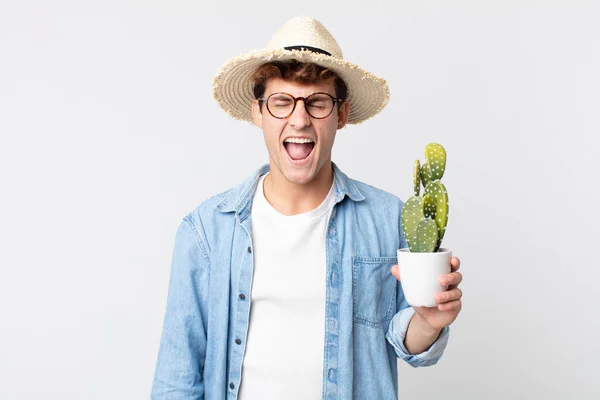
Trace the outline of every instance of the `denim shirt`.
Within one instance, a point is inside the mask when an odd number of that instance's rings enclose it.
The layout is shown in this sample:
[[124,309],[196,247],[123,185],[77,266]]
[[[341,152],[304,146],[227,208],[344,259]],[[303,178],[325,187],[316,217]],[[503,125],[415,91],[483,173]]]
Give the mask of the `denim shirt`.
[[[336,198],[326,233],[326,298],[322,399],[341,399],[396,400],[398,396],[397,357],[414,367],[430,366],[438,362],[447,344],[449,328],[444,328],[435,343],[425,353],[410,355],[403,343],[407,328],[414,311],[405,301],[400,283],[389,271],[397,262],[396,249],[407,247],[401,223],[402,201],[394,195],[347,177],[333,162]],[[265,165],[240,185],[205,201],[183,219],[177,230],[170,275],[166,311],[151,396],[153,400],[205,399],[210,400],[237,399],[240,382],[250,315],[253,265],[253,251],[250,214],[252,202],[260,177],[270,169]],[[281,282],[292,286],[295,282]]]

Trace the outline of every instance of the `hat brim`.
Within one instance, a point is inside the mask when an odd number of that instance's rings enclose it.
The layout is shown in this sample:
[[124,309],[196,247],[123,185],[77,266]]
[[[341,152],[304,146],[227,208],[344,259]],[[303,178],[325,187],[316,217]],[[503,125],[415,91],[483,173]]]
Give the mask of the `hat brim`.
[[348,100],[350,104],[349,124],[358,124],[376,115],[385,107],[389,100],[389,89],[385,80],[373,74],[350,62],[335,57],[306,50],[257,50],[231,59],[221,66],[213,81],[213,95],[218,104],[235,119],[253,122],[251,105],[254,98],[252,77],[257,68],[265,63],[273,61],[297,60],[303,62],[309,62],[317,64],[336,72],[344,81],[348,88]]

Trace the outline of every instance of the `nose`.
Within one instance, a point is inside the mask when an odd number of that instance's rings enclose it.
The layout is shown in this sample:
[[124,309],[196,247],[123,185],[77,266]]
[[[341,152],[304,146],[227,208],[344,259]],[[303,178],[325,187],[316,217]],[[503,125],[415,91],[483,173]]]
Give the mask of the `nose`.
[[294,111],[289,117],[289,123],[294,129],[300,130],[308,126],[310,126],[311,122],[310,117],[306,110],[304,100],[297,100],[296,106]]

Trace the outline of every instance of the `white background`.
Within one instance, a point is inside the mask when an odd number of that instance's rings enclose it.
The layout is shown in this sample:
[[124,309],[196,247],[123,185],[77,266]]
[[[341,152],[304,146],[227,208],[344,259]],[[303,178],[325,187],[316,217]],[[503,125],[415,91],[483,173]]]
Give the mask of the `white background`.
[[413,161],[424,160],[423,147],[433,141],[443,144],[449,154],[444,179],[450,197],[450,217],[444,245],[462,260],[464,309],[452,328],[450,345],[437,367],[415,369],[400,364],[400,399],[599,399],[599,258],[599,186],[600,7],[593,1],[310,1],[296,2],[236,1],[0,1],[0,399],[149,399],[162,324],[175,230],[182,217],[207,197],[234,186],[268,160],[261,132],[247,123],[231,120],[212,100],[212,76],[226,59],[265,45],[276,30],[291,17],[304,13],[318,18],[338,40],[346,58],[387,79],[392,95],[389,105],[376,119],[339,131],[332,159],[349,175],[407,199],[411,194]]

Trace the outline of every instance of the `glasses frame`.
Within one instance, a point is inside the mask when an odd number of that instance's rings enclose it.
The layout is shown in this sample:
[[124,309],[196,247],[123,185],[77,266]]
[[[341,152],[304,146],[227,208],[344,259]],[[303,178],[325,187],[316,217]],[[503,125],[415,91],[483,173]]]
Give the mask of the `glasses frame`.
[[[277,119],[287,119],[294,113],[298,100],[302,100],[304,105],[305,110],[310,117],[314,119],[324,119],[329,117],[332,113],[335,107],[336,103],[342,103],[346,100],[339,98],[337,98],[325,92],[317,92],[313,93],[308,96],[304,97],[295,97],[289,93],[283,92],[276,92],[271,94],[267,97],[258,98],[259,106],[261,102],[265,103],[267,109],[270,115]],[[313,96],[319,94],[326,95],[332,99],[333,103],[331,109],[327,115],[323,117],[316,117],[312,115],[308,109],[306,104],[306,100]],[[286,95],[290,97],[294,100],[294,104],[292,109],[289,114],[283,117],[279,117],[274,115],[269,108],[268,100],[274,95],[282,94]]]

